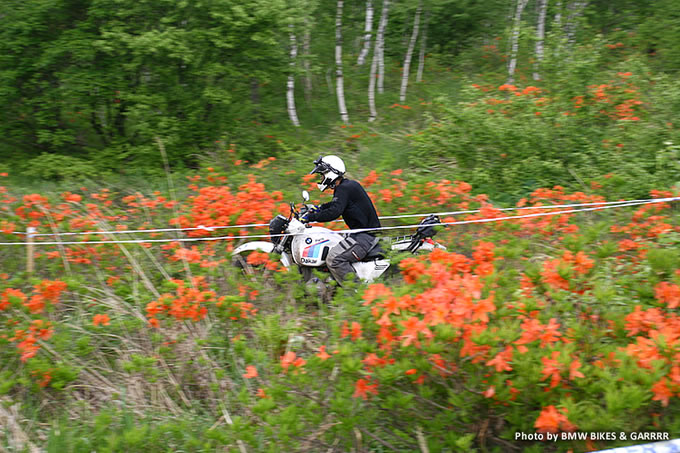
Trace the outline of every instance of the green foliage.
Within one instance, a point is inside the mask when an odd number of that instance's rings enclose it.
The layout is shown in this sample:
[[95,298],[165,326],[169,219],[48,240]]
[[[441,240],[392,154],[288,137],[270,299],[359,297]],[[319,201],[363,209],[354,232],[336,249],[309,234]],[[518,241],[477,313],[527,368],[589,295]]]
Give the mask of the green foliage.
[[126,409],[108,408],[83,424],[74,424],[65,418],[55,422],[48,434],[46,451],[50,453],[65,452],[75,453],[95,450],[105,452],[147,451],[154,452],[181,451],[208,451],[220,444],[228,443],[224,429],[220,428],[211,428],[207,420],[196,417],[181,420],[157,421],[153,416],[141,417]]
[[[663,205],[658,210],[630,208],[554,218],[441,228],[436,238],[456,252],[436,257],[390,254],[394,274],[377,287],[305,285],[299,273],[261,264],[244,273],[230,266],[231,241],[188,242],[180,235],[174,243],[39,246],[33,276],[24,274],[25,249],[0,249],[0,393],[5,401],[21,402],[21,424],[38,447],[50,451],[425,451],[505,451],[517,432],[536,432],[541,415],[551,407],[583,431],[680,430],[677,378],[678,234],[677,217]],[[15,242],[31,221],[47,232],[175,226],[179,215],[187,225],[266,222],[285,200],[298,200],[300,180],[316,155],[333,152],[346,159],[350,177],[364,181],[381,214],[483,209],[482,216],[496,214],[496,205],[586,201],[677,194],[680,183],[680,138],[675,117],[680,109],[676,17],[675,1],[590,2],[568,40],[567,27],[548,21],[544,58],[534,67],[536,10],[524,11],[515,86],[505,85],[509,30],[507,1],[425,0],[428,44],[424,82],[410,82],[407,103],[394,104],[416,1],[394,3],[386,36],[386,92],[378,95],[379,121],[366,124],[368,67],[355,64],[363,33],[364,2],[348,2],[343,19],[345,87],[352,124],[339,124],[334,87],[335,2],[331,0],[230,2],[60,0],[27,2],[9,1],[0,21],[0,173],[12,174],[3,194],[2,239]],[[301,128],[292,128],[284,112],[287,75],[294,74]],[[62,297],[39,310],[45,278],[69,283]],[[288,64],[291,31],[300,45],[297,66]],[[166,176],[156,139],[165,144],[173,172]],[[559,442],[554,451],[585,450],[583,442]],[[519,443],[524,451],[544,451],[545,443]],[[548,17],[570,11],[551,2]],[[407,335],[409,321],[421,330]]]
[[[622,116],[623,108],[637,98],[637,86],[649,83],[648,102],[669,103],[664,94],[665,87],[657,90],[653,81],[641,76],[629,80],[630,73],[608,74],[616,81],[599,85],[591,85],[597,65],[586,68],[582,79],[575,77],[569,78],[571,85],[549,84],[536,90],[531,84],[525,87],[479,86],[465,90],[464,100],[454,105],[446,99],[440,99],[440,113],[425,132],[414,139],[409,154],[409,160],[413,166],[441,167],[450,178],[468,181],[482,192],[495,194],[499,201],[516,199],[539,187],[560,185],[574,189],[588,190],[587,182],[604,186],[611,195],[623,197],[643,197],[654,187],[675,185],[680,177],[676,155],[678,151],[671,138],[676,133],[658,123],[671,120],[670,116],[646,117],[647,108],[639,108],[628,117]],[[635,74],[646,74],[645,66],[638,66]]]
[[69,180],[72,184],[79,180],[96,178],[99,173],[96,167],[85,159],[64,155],[43,153],[39,156],[28,160],[24,165],[25,167],[21,174],[25,177],[49,181]]
[[680,267],[680,252],[676,249],[667,249],[655,249],[649,250],[646,257],[652,270],[665,276],[670,277],[673,271],[679,267]]

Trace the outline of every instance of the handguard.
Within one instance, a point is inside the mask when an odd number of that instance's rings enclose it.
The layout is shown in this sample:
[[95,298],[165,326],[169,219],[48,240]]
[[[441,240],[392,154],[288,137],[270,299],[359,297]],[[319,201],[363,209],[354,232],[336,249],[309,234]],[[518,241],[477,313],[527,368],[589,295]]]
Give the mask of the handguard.
[[314,205],[310,204],[305,204],[301,207],[300,212],[300,221],[304,223],[308,223],[308,218],[310,214],[314,213],[319,212],[320,209],[319,206]]
[[408,252],[414,253],[424,244],[425,239],[433,237],[436,233],[435,226],[440,224],[440,218],[436,215],[432,214],[421,221],[416,231],[415,235],[412,236],[411,242],[407,248]]

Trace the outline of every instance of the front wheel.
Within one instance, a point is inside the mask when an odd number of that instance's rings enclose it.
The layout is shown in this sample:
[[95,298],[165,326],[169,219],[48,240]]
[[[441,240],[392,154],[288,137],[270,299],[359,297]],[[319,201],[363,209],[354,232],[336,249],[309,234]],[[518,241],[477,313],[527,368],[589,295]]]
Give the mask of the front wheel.
[[272,262],[271,255],[274,250],[274,246],[271,242],[259,241],[254,241],[243,244],[234,250],[232,256],[232,263],[236,268],[241,269],[244,274],[253,276],[263,274],[275,267],[271,265]]
[[254,254],[263,253],[263,252],[252,251],[232,255],[232,263],[234,267],[240,270],[243,274],[251,276],[259,275],[263,275],[266,271],[266,266],[262,263],[255,263],[253,259],[249,257]]

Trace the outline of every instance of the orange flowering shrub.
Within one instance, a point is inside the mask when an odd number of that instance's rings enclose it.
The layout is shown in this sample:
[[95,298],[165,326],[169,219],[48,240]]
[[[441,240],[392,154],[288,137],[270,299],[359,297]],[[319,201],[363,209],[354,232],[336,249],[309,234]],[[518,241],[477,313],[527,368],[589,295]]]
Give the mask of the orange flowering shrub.
[[[200,188],[196,185],[190,186],[196,191],[196,195],[190,196],[188,205],[183,209],[187,212],[171,220],[172,224],[185,228],[189,228],[203,226],[207,227],[259,223],[268,223],[276,214],[277,207],[283,196],[281,192],[268,192],[265,188],[264,184],[257,182],[254,175],[249,175],[248,182],[239,186],[235,195],[228,186],[205,186]],[[204,236],[207,231],[200,229],[188,231],[187,236]]]
[[[7,202],[9,215],[0,226],[13,236],[34,224],[43,232],[88,233],[61,237],[64,242],[167,238],[167,243],[36,245],[36,274],[30,281],[19,275],[24,257],[9,261],[0,278],[0,347],[0,358],[21,375],[10,391],[19,396],[24,380],[37,392],[53,392],[78,378],[78,371],[68,375],[60,363],[78,359],[86,373],[95,353],[98,364],[124,362],[123,374],[152,389],[163,388],[170,399],[193,401],[207,411],[219,392],[233,392],[234,437],[256,450],[275,437],[285,451],[303,450],[306,433],[318,433],[319,446],[355,449],[359,431],[367,448],[390,445],[401,451],[418,451],[424,441],[431,451],[504,449],[517,432],[607,431],[614,424],[626,431],[673,429],[680,392],[680,320],[680,263],[673,246],[680,230],[670,202],[597,212],[544,215],[562,204],[606,202],[596,187],[590,193],[572,192],[559,185],[535,190],[509,205],[523,209],[505,210],[489,196],[474,193],[471,184],[455,179],[418,180],[399,170],[360,174],[381,215],[441,212],[445,222],[486,220],[440,228],[435,238],[449,249],[390,259],[400,275],[357,288],[335,288],[332,302],[323,305],[294,272],[284,272],[276,257],[255,250],[244,259],[255,273],[232,270],[229,252],[242,241],[186,241],[187,237],[241,234],[210,227],[243,223],[264,223],[286,208],[283,194],[269,189],[259,177],[246,174],[226,177],[214,170],[190,178],[189,197],[176,202],[158,192],[148,195],[74,189],[52,198],[37,194]],[[543,90],[508,86],[494,95],[509,95],[493,108],[509,108],[508,99],[548,105]],[[237,166],[254,172],[277,165],[269,159]],[[130,231],[179,225],[196,230],[144,233]],[[586,450],[583,441],[559,442],[556,451]],[[418,217],[384,219],[384,225],[411,225]],[[120,360],[117,353],[133,346],[145,351]],[[614,446],[597,440],[586,448]],[[654,197],[674,196],[675,192],[653,192]],[[387,234],[411,234],[411,228]],[[40,235],[35,242],[53,239]]]
[[[4,289],[0,294],[0,319],[3,320],[2,326],[8,328],[8,333],[3,333],[0,329],[0,344],[7,342],[14,344],[19,355],[20,361],[24,363],[36,356],[41,349],[40,342],[49,340],[55,332],[53,322],[45,319],[40,315],[46,310],[59,303],[61,294],[67,289],[66,282],[44,280],[34,286],[30,296],[18,289],[9,287]],[[39,385],[44,388],[50,381],[49,373],[39,376]],[[23,311],[24,316],[14,317]]]
[[214,291],[207,289],[207,283],[203,281],[203,277],[195,277],[188,286],[184,280],[171,280],[177,287],[175,294],[166,293],[146,305],[147,318],[152,326],[157,327],[159,315],[166,315],[177,320],[188,319],[196,321],[204,318],[208,311],[206,304],[215,304],[217,301],[217,296]]
[[[419,256],[407,257],[399,263],[404,285],[371,284],[364,290],[360,308],[348,295],[342,296],[354,318],[338,320],[333,338],[338,352],[330,355],[323,344],[314,352],[287,353],[280,364],[287,370],[303,354],[305,372],[272,379],[267,395],[274,394],[279,406],[310,404],[326,415],[328,409],[316,404],[315,393],[334,395],[333,414],[342,420],[352,420],[352,403],[341,403],[339,397],[358,399],[364,421],[380,415],[389,406],[394,417],[407,416],[411,424],[427,426],[429,447],[453,448],[445,433],[452,426],[461,426],[464,432],[476,432],[471,426],[485,426],[501,439],[512,441],[516,432],[549,433],[605,430],[614,416],[626,430],[648,430],[674,423],[673,399],[680,397],[680,368],[674,364],[680,356],[676,309],[680,304],[678,259],[669,264],[656,256],[658,275],[638,270],[643,261],[650,259],[638,251],[658,248],[657,241],[677,231],[678,220],[664,215],[668,205],[599,214],[611,227],[594,230],[576,213],[512,220],[467,228],[446,244],[462,247],[466,254],[438,250]],[[604,202],[601,196],[574,193],[559,188],[539,190],[520,204],[529,208],[516,214],[547,212],[536,207],[551,204]],[[605,448],[612,445],[588,438],[584,441],[558,442],[557,451]],[[455,202],[482,207],[486,218],[514,215],[484,204],[484,199]],[[670,226],[655,235],[637,233],[661,220]],[[625,416],[615,408],[631,404],[639,408],[633,417]],[[645,300],[645,305],[632,308],[627,302],[634,298]],[[493,429],[487,420],[504,420]],[[533,241],[546,248],[532,248]],[[284,396],[283,388],[295,390]],[[622,228],[632,221],[634,227]],[[600,404],[604,397],[610,405]]]

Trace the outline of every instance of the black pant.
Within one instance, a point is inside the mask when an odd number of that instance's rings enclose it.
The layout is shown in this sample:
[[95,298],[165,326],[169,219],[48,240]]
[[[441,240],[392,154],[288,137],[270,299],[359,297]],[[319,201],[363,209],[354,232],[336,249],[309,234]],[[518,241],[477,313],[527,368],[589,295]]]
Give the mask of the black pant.
[[355,273],[352,263],[361,261],[378,242],[378,238],[368,233],[356,233],[350,235],[330,249],[326,262],[331,273],[337,282],[341,284],[348,274]]

